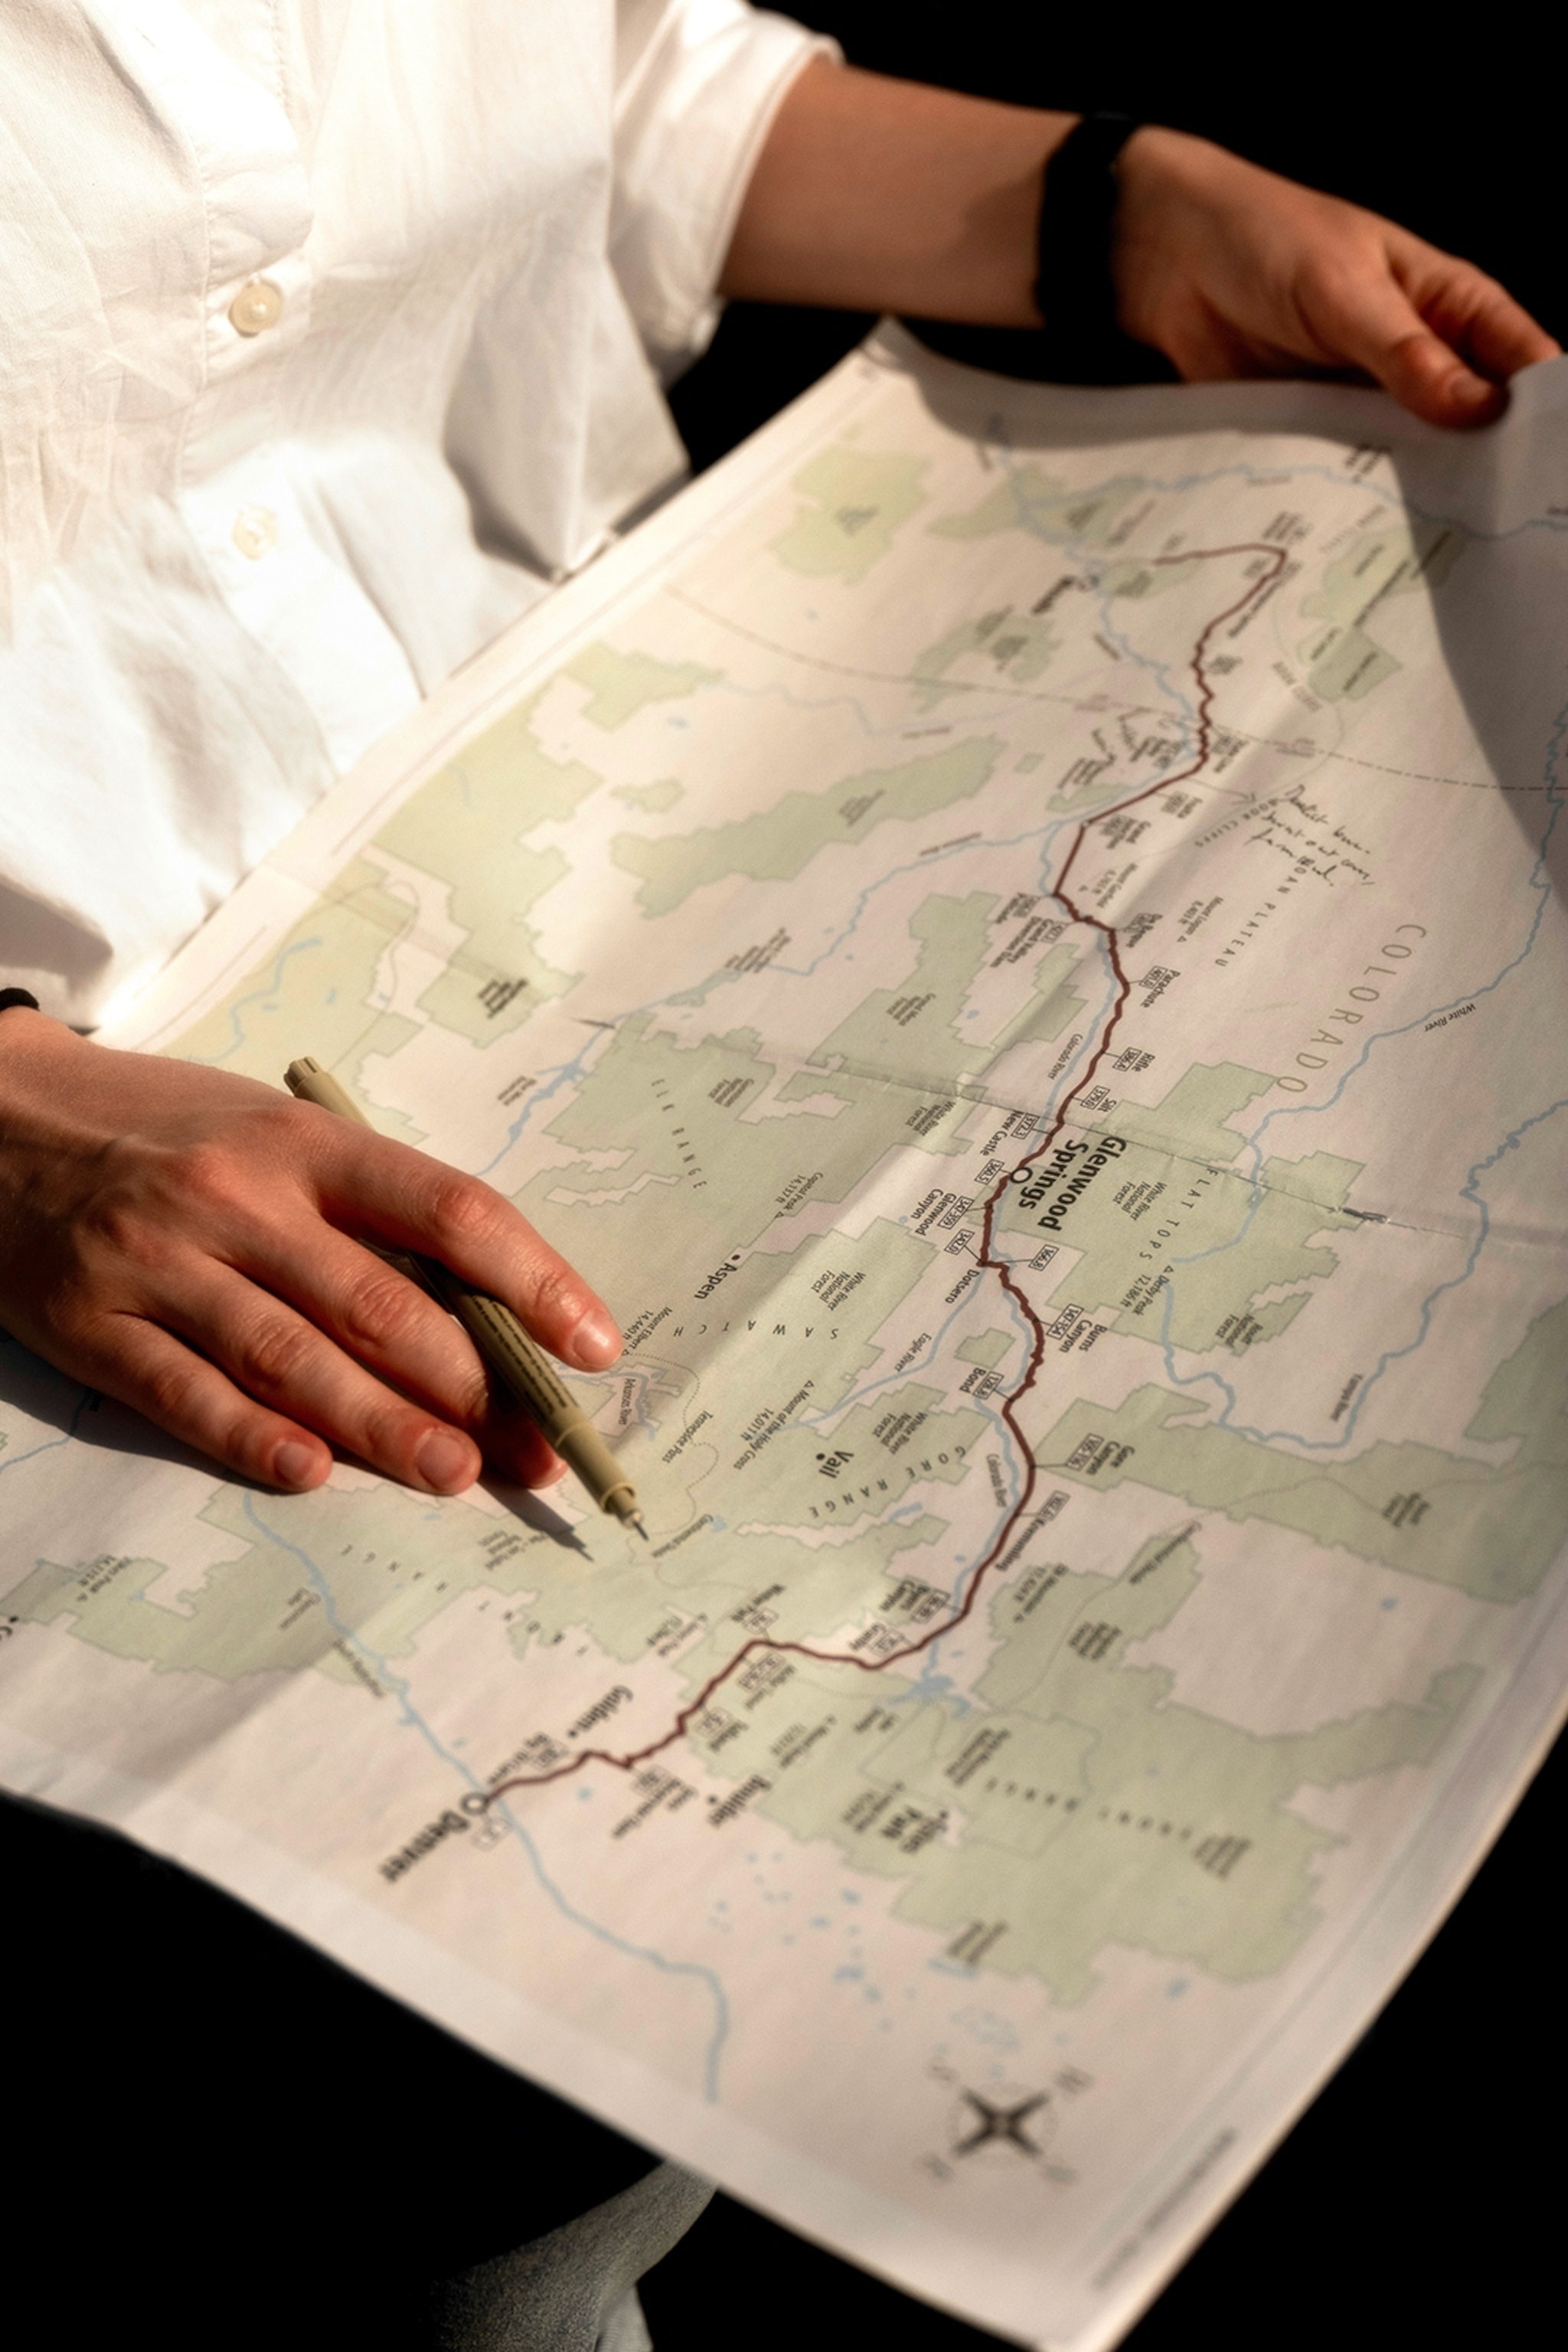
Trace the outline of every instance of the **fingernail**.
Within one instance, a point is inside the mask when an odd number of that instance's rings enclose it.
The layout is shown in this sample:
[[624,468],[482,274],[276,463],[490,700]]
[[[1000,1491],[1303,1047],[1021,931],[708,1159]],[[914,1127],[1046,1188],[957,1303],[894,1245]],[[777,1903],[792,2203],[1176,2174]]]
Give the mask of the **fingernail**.
[[276,1450],[273,1460],[273,1476],[280,1486],[300,1488],[314,1483],[320,1458],[317,1450],[302,1441],[291,1440],[283,1442]]
[[420,1478],[434,1490],[447,1494],[470,1486],[476,1474],[476,1457],[473,1446],[458,1434],[443,1429],[434,1429],[421,1441],[414,1458],[414,1466]]
[[567,1475],[568,1466],[564,1461],[555,1460],[549,1468],[529,1483],[532,1491],[547,1491],[561,1482]]
[[618,1328],[605,1309],[594,1308],[584,1315],[571,1334],[564,1349],[566,1359],[584,1370],[604,1370],[617,1360],[622,1352],[622,1339]]

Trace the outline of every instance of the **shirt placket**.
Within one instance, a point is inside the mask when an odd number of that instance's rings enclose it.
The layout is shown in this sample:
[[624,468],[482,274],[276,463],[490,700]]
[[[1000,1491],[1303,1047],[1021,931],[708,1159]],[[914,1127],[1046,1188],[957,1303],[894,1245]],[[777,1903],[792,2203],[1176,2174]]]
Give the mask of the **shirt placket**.
[[279,99],[206,37],[174,0],[144,0],[130,13],[142,80],[161,113],[178,130],[199,171],[208,222],[208,264],[204,297],[205,386],[184,422],[178,496],[180,510],[230,612],[279,664],[313,714],[333,766],[341,772],[420,698],[405,649],[347,567],[310,532],[289,467],[290,362],[310,333],[312,277],[309,247],[314,215],[300,139]]

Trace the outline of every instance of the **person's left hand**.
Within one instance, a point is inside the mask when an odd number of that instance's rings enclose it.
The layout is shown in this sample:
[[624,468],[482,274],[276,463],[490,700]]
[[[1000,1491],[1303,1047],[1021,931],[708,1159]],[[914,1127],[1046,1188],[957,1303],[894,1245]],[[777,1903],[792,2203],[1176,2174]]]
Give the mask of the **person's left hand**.
[[1444,426],[1485,424],[1501,413],[1507,379],[1523,366],[1559,355],[1560,347],[1494,279],[1376,215],[1283,179],[1200,139],[1143,126],[1121,152],[1113,262],[1121,324],[1130,335],[1163,352],[1187,381],[1312,373],[1373,381],[1419,416]]
[[[1119,160],[1112,261],[1121,323],[1131,336],[1163,352],[1188,381],[1310,373],[1377,383],[1420,416],[1441,425],[1485,424],[1503,409],[1507,379],[1523,366],[1558,355],[1559,345],[1493,279],[1384,218],[1281,178],[1197,137],[1145,125],[1130,137]],[[751,299],[827,305],[974,325],[1025,328],[1041,323],[1034,295],[1042,172],[1078,119],[870,74],[817,58],[800,73],[784,99],[751,178],[723,269],[721,291]]]

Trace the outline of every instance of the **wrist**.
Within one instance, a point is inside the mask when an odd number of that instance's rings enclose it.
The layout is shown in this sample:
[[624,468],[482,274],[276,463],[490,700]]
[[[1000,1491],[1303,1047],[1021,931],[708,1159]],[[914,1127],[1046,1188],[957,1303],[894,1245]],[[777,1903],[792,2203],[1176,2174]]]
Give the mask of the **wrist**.
[[1046,161],[1038,220],[1035,300],[1043,327],[1050,374],[1063,382],[1113,382],[1121,371],[1115,348],[1120,339],[1111,259],[1115,216],[1120,205],[1119,157],[1138,129],[1131,117],[1111,111],[1082,115]]
[[0,1013],[0,1147],[17,1144],[23,1133],[31,1134],[41,1119],[50,1129],[60,1123],[65,1099],[61,1090],[61,1072],[75,1056],[96,1049],[65,1024],[37,1009],[15,1003]]
[[0,986],[0,1100],[5,1089],[6,1072],[24,1084],[40,1052],[47,1056],[55,1041],[61,1040],[74,1046],[83,1041],[62,1023],[45,1013],[31,991],[17,985]]
[[1167,350],[1170,310],[1191,287],[1217,215],[1239,200],[1245,209],[1248,191],[1235,187],[1236,181],[1268,177],[1211,141],[1158,125],[1142,125],[1130,137],[1118,163],[1120,193],[1113,233],[1111,264],[1119,325],[1133,339]]

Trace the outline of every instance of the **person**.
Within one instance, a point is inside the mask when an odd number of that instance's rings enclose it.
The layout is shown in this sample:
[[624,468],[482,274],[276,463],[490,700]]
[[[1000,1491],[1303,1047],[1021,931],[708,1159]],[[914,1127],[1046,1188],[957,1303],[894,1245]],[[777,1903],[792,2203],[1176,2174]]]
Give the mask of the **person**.
[[[620,1344],[605,1305],[498,1195],[390,1140],[352,1131],[237,1076],[114,1054],[81,1036],[174,950],[369,740],[680,470],[658,384],[701,344],[722,294],[894,310],[980,325],[1031,324],[1042,177],[1074,119],[856,73],[800,28],[729,0],[634,0],[621,6],[465,0],[435,15],[331,0],[50,1],[0,26],[16,235],[3,262],[8,353],[0,387],[10,637],[0,677],[9,785],[0,814],[0,979],[37,997],[0,1015],[0,1320],[58,1369],[129,1404],[237,1474],[295,1492],[321,1483],[337,1447],[426,1492],[458,1492],[482,1463],[536,1484],[560,1466],[518,1417],[495,1414],[478,1360],[452,1320],[355,1237],[427,1252],[507,1301],[568,1364],[601,1370]],[[1510,374],[1557,348],[1495,283],[1387,222],[1279,180],[1195,139],[1144,126],[1120,151],[1112,272],[1119,322],[1194,380],[1294,371],[1359,373],[1439,425],[1494,417]]]
[[[1084,141],[1078,120],[853,71],[828,41],[731,0],[457,0],[391,9],[373,0],[42,0],[0,16],[0,301],[5,606],[0,697],[6,765],[0,841],[0,1324],[63,1372],[130,1405],[233,1474],[295,1493],[319,1486],[342,1451],[426,1493],[458,1493],[485,1462],[534,1486],[561,1473],[542,1438],[495,1406],[460,1328],[365,1243],[426,1253],[509,1304],[568,1365],[603,1370],[621,1346],[611,1314],[581,1275],[484,1183],[231,1074],[110,1050],[91,1037],[371,742],[681,475],[663,390],[702,347],[725,297],[897,312],[985,328],[1040,323],[1039,236]],[[1144,124],[1106,144],[1106,314],[1191,380],[1316,373],[1377,383],[1433,425],[1465,429],[1499,415],[1510,377],[1558,348],[1496,282],[1383,218],[1279,179],[1199,139]],[[443,2325],[451,2342],[524,2343],[544,2273],[525,2263],[484,2303],[471,2261]],[[604,2341],[637,2339],[624,2294]]]

